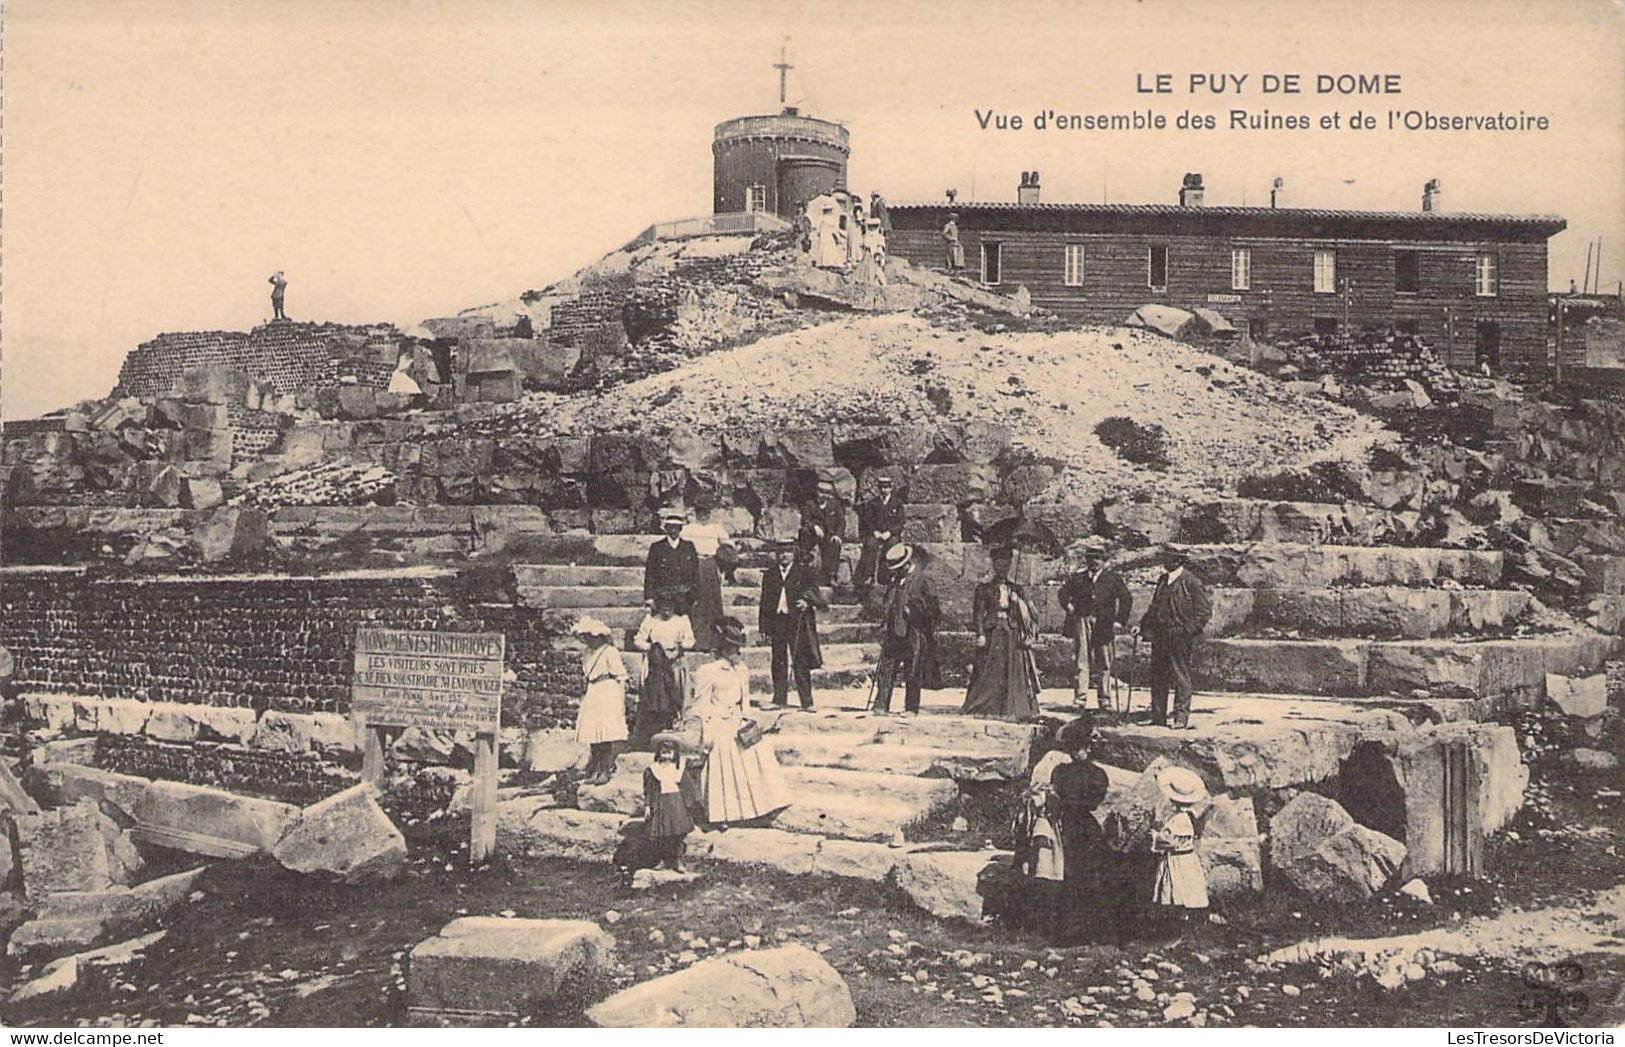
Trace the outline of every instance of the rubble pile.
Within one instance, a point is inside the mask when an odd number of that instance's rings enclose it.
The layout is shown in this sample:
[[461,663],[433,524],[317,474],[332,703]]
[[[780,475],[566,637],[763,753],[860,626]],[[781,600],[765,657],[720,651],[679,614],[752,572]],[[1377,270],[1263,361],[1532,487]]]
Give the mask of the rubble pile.
[[1356,336],[1340,333],[1332,335],[1310,334],[1278,348],[1299,377],[1316,377],[1328,374],[1346,378],[1368,389],[1403,388],[1407,381],[1419,383],[1434,399],[1451,400],[1460,392],[1460,382],[1455,373],[1438,358],[1431,348],[1418,336],[1387,327],[1367,329]]
[[296,469],[248,485],[233,503],[264,507],[285,506],[349,506],[375,504],[386,505],[394,503],[397,497],[396,476],[383,466],[340,462],[328,462]]
[[[1026,478],[1047,499],[1086,503],[1146,487],[1225,490],[1262,460],[1289,463],[1328,457],[1361,457],[1379,427],[1351,411],[1310,403],[1276,383],[1153,335],[1125,330],[983,336],[943,331],[912,315],[841,319],[693,359],[679,369],[586,396],[538,395],[464,429],[471,436],[545,432],[565,439],[615,432],[661,444],[677,433],[740,429],[770,432],[834,425],[935,429],[945,424],[998,424],[1010,427],[1016,447],[1052,471],[1043,483]],[[1135,468],[1103,445],[1092,429],[1113,415],[1161,425],[1167,433],[1171,469],[1166,476]]]

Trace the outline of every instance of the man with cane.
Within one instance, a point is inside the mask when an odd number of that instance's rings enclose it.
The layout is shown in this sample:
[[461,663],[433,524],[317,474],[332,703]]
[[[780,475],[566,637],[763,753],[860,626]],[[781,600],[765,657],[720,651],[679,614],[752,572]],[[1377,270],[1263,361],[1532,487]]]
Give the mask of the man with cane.
[[892,692],[899,672],[903,675],[905,690],[905,712],[919,712],[923,687],[938,687],[940,675],[934,631],[941,613],[938,600],[912,546],[900,543],[886,551],[885,562],[891,581],[883,602],[880,621],[881,649],[875,677],[874,711],[890,712]]
[[1074,702],[1087,709],[1087,690],[1094,690],[1096,709],[1105,707],[1104,683],[1116,630],[1128,627],[1132,609],[1132,596],[1121,575],[1106,566],[1107,546],[1103,539],[1093,535],[1083,543],[1083,567],[1065,580],[1058,594],[1059,603],[1066,615],[1063,631],[1074,643]]

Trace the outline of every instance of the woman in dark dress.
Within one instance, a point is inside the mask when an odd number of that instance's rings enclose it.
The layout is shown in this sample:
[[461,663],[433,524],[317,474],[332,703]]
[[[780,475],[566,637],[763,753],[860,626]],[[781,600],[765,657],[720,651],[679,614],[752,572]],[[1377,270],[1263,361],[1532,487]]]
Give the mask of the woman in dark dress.
[[1106,873],[1111,859],[1095,812],[1107,794],[1110,782],[1104,770],[1089,757],[1093,739],[1093,723],[1088,717],[1081,717],[1066,724],[1058,734],[1058,749],[1045,755],[1035,767],[1026,803],[1016,822],[1017,871],[1025,875],[1026,904],[1020,907],[1023,922],[1061,944],[1115,933]]
[[1032,717],[1038,714],[1039,680],[1032,645],[1036,637],[1036,613],[1019,585],[1007,579],[1013,553],[1007,547],[992,551],[994,578],[977,586],[972,602],[976,633],[976,659],[962,710],[965,714],[1018,720]]

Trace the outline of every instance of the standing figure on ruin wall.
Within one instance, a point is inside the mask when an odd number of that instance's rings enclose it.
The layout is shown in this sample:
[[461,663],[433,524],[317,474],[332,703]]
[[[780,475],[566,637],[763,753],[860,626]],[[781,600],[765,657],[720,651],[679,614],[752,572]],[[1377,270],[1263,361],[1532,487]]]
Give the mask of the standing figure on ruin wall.
[[833,196],[826,194],[815,198],[809,205],[809,216],[812,228],[812,261],[814,265],[823,268],[842,268],[845,264],[846,248],[841,222],[843,217]]
[[957,213],[951,213],[942,231],[942,236],[944,243],[946,265],[952,271],[962,270],[965,266],[963,245],[960,240],[957,222],[958,217]]
[[889,236],[893,230],[887,206],[884,199],[878,191],[872,191],[869,206],[869,217],[873,220],[877,221],[884,237]]
[[962,711],[967,714],[1020,720],[1038,714],[1039,679],[1033,647],[1037,637],[1037,614],[1020,586],[1008,579],[1014,552],[1008,547],[1000,547],[992,552],[994,578],[977,586],[973,600],[973,613],[976,632],[976,658]]
[[272,287],[271,296],[271,302],[273,310],[273,320],[288,320],[284,308],[285,293],[288,282],[283,271],[278,269],[268,280]]
[[831,586],[836,585],[841,564],[847,513],[846,504],[837,491],[833,478],[821,477],[817,482],[817,493],[815,498],[802,513],[801,533],[798,540],[802,547],[817,553],[822,584]]
[[731,581],[738,564],[738,552],[726,528],[713,518],[713,503],[703,493],[695,506],[695,520],[684,525],[679,536],[694,546],[697,556],[697,576],[688,612],[696,638],[695,650],[714,650],[715,627],[724,618],[723,579]]

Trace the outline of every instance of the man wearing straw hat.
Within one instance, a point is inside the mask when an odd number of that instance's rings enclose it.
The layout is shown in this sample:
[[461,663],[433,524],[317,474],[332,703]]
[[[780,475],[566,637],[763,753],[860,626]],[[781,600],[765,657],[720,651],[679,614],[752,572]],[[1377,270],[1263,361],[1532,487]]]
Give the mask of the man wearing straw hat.
[[646,609],[652,610],[655,594],[663,590],[677,592],[675,611],[680,614],[687,614],[692,606],[700,578],[699,556],[695,544],[681,536],[688,515],[683,509],[669,506],[659,513],[664,537],[652,544],[646,558],[643,593]]
[[938,687],[940,673],[938,667],[935,632],[940,613],[940,606],[934,590],[922,569],[915,551],[910,545],[900,543],[887,550],[884,563],[892,580],[883,602],[880,621],[881,649],[875,677],[874,709],[881,712],[890,712],[892,691],[900,671],[904,678],[906,712],[917,713],[920,707],[923,687]]

